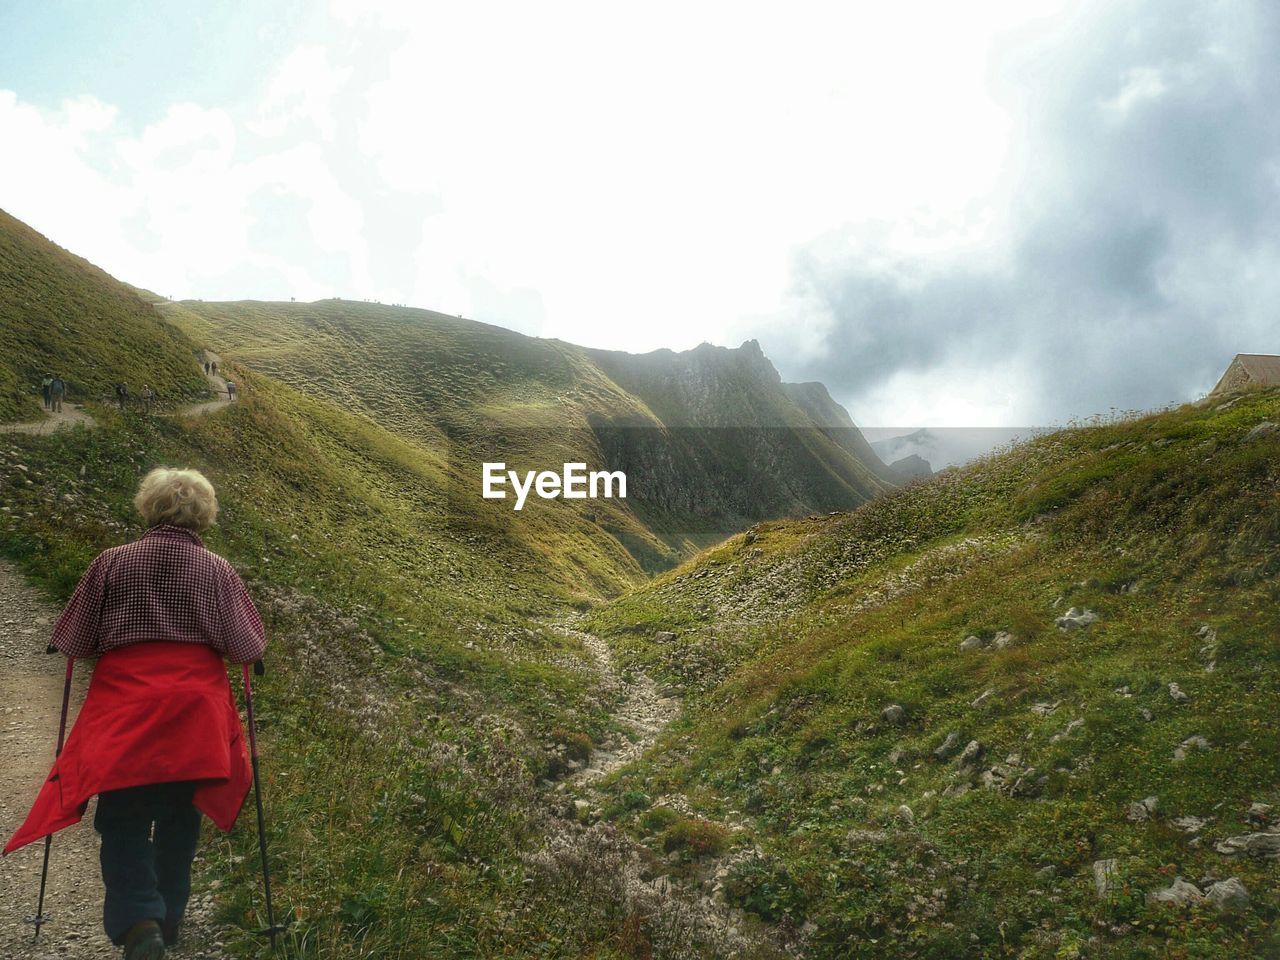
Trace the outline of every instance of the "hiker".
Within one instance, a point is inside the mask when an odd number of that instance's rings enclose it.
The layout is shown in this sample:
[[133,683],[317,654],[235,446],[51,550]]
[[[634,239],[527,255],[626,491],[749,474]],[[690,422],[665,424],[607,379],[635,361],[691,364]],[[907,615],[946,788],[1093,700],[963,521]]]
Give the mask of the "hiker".
[[116,384],[115,390],[118,403],[122,411],[125,407],[128,396],[127,386],[122,382]]
[[218,375],[217,374],[218,365],[216,361],[211,361],[211,371],[214,376]]
[[84,705],[65,745],[24,824],[4,848],[6,853],[79,821],[90,796],[99,795],[94,827],[101,836],[100,860],[105,890],[103,921],[106,934],[128,960],[158,960],[177,939],[190,892],[190,868],[199,838],[202,811],[223,830],[231,830],[253,780],[239,716],[223,659],[245,664],[260,659],[267,645],[263,624],[243,583],[229,562],[204,547],[200,534],[214,523],[218,505],[212,484],[195,470],[158,468],[144,476],[134,502],[148,529],[136,541],[106,550],[91,563],[53,629],[52,643],[70,659],[98,657]]
[[226,383],[227,386],[228,400],[233,402],[236,398],[236,385],[233,381],[227,380]]
[[50,394],[51,412],[58,413],[62,413],[62,402],[64,398],[66,390],[65,382],[61,376],[57,376],[51,381],[50,388]]
[[51,390],[52,378],[47,376],[42,380],[41,389],[45,411],[49,411],[51,406]]
[[148,383],[143,385],[141,396],[146,414],[151,414],[152,405],[156,395]]
[[204,363],[204,372],[207,377],[210,373],[210,362],[206,360]]

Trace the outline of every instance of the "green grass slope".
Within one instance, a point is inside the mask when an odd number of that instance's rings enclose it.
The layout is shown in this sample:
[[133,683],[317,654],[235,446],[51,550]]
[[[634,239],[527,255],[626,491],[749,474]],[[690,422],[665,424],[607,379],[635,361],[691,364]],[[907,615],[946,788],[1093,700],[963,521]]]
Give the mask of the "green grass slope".
[[[567,955],[621,935],[625,915],[603,910],[593,918],[563,909],[565,889],[526,884],[531,856],[545,843],[549,808],[540,783],[565,774],[564,746],[590,743],[614,727],[588,653],[552,625],[590,598],[617,592],[641,576],[630,554],[595,529],[535,511],[520,526],[496,519],[471,498],[451,495],[455,466],[441,452],[318,397],[259,374],[224,355],[224,370],[241,385],[241,401],[202,417],[143,416],[138,410],[93,409],[96,427],[0,438],[0,556],[18,564],[57,601],[65,600],[94,554],[141,532],[130,502],[140,477],[154,465],[185,465],[203,470],[218,488],[222,514],[206,541],[242,571],[267,621],[271,645],[259,702],[279,909],[293,919],[289,949],[298,957],[525,956],[530,944],[555,944],[546,955]],[[5,314],[5,336],[43,345],[43,361],[65,369],[101,370],[132,383],[152,376],[151,358],[168,358],[202,381],[193,352],[209,344],[179,316],[162,324],[133,291],[17,227],[29,255],[4,277],[17,312]],[[238,955],[260,955],[253,832],[244,828],[228,838],[206,836],[203,883],[218,882],[222,918],[243,932],[231,946]],[[84,296],[91,285],[96,302],[115,304],[74,337],[45,337],[43,302]]]
[[203,397],[206,384],[195,362],[195,345],[178,330],[160,320],[153,306],[88,262],[60,248],[8,214],[0,210],[0,422],[38,417],[43,411],[39,385],[45,376],[62,375],[68,386],[68,400],[78,403],[112,397],[116,382],[124,381],[135,395],[148,382],[166,404]]
[[[648,756],[613,778],[614,818],[658,851],[672,850],[670,871],[714,886],[730,904],[802,931],[811,957],[1227,958],[1280,956],[1280,865],[1275,856],[1222,853],[1274,837],[1280,805],[1280,748],[1275,735],[1280,693],[1280,430],[1280,391],[1063,431],[873,501],[848,515],[760,525],[593,613],[591,620],[628,665],[650,671],[688,698],[686,713]],[[1147,899],[1181,877],[1203,892],[1235,876],[1249,892],[1249,904],[1223,909],[1206,900],[1179,906]],[[1058,626],[1073,607],[1097,618],[1075,628]]]
[[[603,916],[594,923],[560,909],[565,891],[526,885],[529,856],[544,842],[547,807],[539,783],[565,771],[556,745],[596,740],[612,725],[581,644],[549,628],[586,589],[617,591],[630,557],[593,541],[576,547],[563,538],[536,551],[476,524],[460,528],[441,504],[421,495],[440,481],[418,447],[336,407],[232,366],[245,399],[195,421],[101,410],[98,428],[5,438],[0,447],[0,552],[64,600],[95,553],[140,533],[130,500],[142,473],[156,464],[188,464],[204,471],[217,486],[222,510],[206,541],[240,568],[269,626],[269,671],[258,690],[278,910],[293,920],[288,947],[298,957],[526,956],[530,944],[551,943],[564,952],[616,936],[623,917]],[[248,931],[261,926],[253,831],[243,828],[228,838],[206,836],[203,883],[219,883],[221,918],[245,932],[231,946],[237,955],[259,956],[262,944]]]
[[842,409],[826,395],[824,409],[794,400],[754,341],[734,351],[706,345],[685,353],[659,351],[641,356],[594,350],[427,311],[340,300],[311,303],[175,303],[162,308],[199,338],[216,344],[254,369],[362,415],[454,459],[476,486],[480,460],[524,460],[528,467],[554,467],[568,459],[625,471],[631,480],[627,503],[595,504],[597,527],[625,544],[642,567],[659,570],[697,546],[716,541],[760,518],[852,507],[892,485],[885,470]]

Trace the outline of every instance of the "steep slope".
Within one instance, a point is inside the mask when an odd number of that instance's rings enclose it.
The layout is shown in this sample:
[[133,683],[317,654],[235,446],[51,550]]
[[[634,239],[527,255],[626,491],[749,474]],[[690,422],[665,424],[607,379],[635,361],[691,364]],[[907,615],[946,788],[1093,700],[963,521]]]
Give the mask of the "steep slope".
[[[593,613],[587,624],[609,640],[624,669],[645,669],[688,698],[685,714],[645,758],[613,779],[614,818],[656,848],[670,847],[672,830],[718,839],[672,869],[749,911],[803,930],[812,957],[1260,957],[1280,954],[1275,924],[1280,912],[1280,746],[1272,734],[1280,695],[1280,523],[1275,507],[1280,488],[1280,391],[1052,435],[882,497],[846,515],[760,525]],[[1158,902],[1178,877],[1185,905]]]
[[[202,418],[149,416],[136,409],[93,408],[94,428],[4,438],[0,446],[0,552],[57,601],[64,601],[94,554],[140,532],[130,501],[141,473],[158,464],[191,465],[208,473],[220,492],[220,523],[205,539],[244,574],[268,624],[271,646],[259,691],[278,910],[293,918],[289,946],[298,956],[516,956],[532,942],[588,944],[617,935],[624,919],[616,904],[590,918],[560,910],[562,888],[525,886],[527,865],[557,822],[538,784],[564,771],[564,745],[589,744],[612,731],[610,695],[597,689],[594,660],[578,640],[551,627],[586,598],[617,592],[641,576],[633,560],[613,539],[553,516],[534,516],[517,527],[471,513],[471,500],[451,497],[451,462],[433,449],[225,359],[242,399]],[[5,332],[23,342],[42,342],[47,313],[25,307],[94,285],[95,296],[123,311],[89,315],[82,336],[49,338],[43,363],[106,372],[132,383],[152,374],[152,357],[168,358],[204,381],[193,351],[209,343],[155,319],[153,309],[111,278],[32,240],[33,260],[4,278],[17,312],[5,314]],[[220,888],[218,910],[230,951],[247,956],[258,953],[254,835],[247,821],[227,842],[210,836],[203,852],[201,895]],[[43,659],[45,637],[38,628],[13,646],[12,655]],[[96,889],[95,877],[70,878],[84,891]],[[96,948],[92,930],[83,930],[84,955]],[[21,811],[14,805],[5,811],[6,828]],[[27,950],[5,940],[0,954]]]
[[[594,598],[617,593],[642,577],[619,538],[651,536],[626,512],[572,518],[564,512],[532,509],[517,525],[486,511],[438,433],[391,431],[327,398],[260,374],[223,351],[223,370],[240,384],[240,399],[202,417],[148,415],[136,408],[91,407],[93,424],[46,435],[7,435],[0,445],[0,553],[56,602],[64,601],[94,554],[140,533],[130,502],[140,475],[157,464],[191,465],[209,474],[220,494],[220,524],[205,539],[242,571],[269,627],[268,674],[257,687],[277,909],[291,920],[287,949],[298,957],[583,955],[607,943],[632,953],[683,956],[716,949],[677,918],[687,909],[670,891],[624,884],[639,863],[631,843],[601,825],[588,830],[558,787],[578,758],[628,732],[610,713],[622,693],[601,681],[595,655],[561,623]],[[169,326],[158,325],[137,293],[76,260],[34,244],[39,264],[5,275],[17,313],[6,314],[6,333],[36,343],[47,314],[25,306],[93,282],[100,298],[139,309],[136,328],[108,313],[96,319],[98,336],[50,339],[45,363],[103,371],[132,383],[152,377],[151,358],[168,356],[200,384],[197,349],[222,347],[193,314],[170,308]],[[202,852],[200,895],[217,897],[215,919],[230,954],[260,956],[256,839],[247,821],[228,840],[209,834]],[[42,660],[45,638],[38,628],[14,642],[12,656]],[[99,945],[87,929],[66,956],[89,956]],[[530,390],[548,397],[554,374],[531,372]],[[71,885],[92,892],[97,879],[81,875]],[[5,940],[0,953],[25,953],[26,946]],[[476,372],[480,395],[498,380]],[[118,355],[120,330],[131,349]]]
[[789,398],[806,413],[813,422],[827,433],[854,458],[880,480],[894,482],[893,471],[888,470],[851,418],[847,410],[833,399],[825,385],[819,382],[785,383],[781,386]]
[[93,265],[59,247],[9,215],[0,210],[0,422],[31,417],[41,413],[40,382],[47,375],[61,375],[68,384],[68,400],[77,403],[111,397],[116,383],[124,381],[135,394],[146,382],[169,404],[203,396],[206,387],[194,362],[196,345],[174,328],[162,322],[151,305]]
[[186,302],[165,307],[171,316],[255,369],[368,416],[400,434],[446,452],[475,487],[482,460],[525,461],[529,467],[554,467],[568,459],[625,471],[629,479],[627,502],[591,506],[601,529],[621,540],[645,568],[663,568],[695,545],[705,545],[762,518],[851,507],[891,485],[893,481],[843,410],[829,399],[813,414],[812,387],[801,390],[805,403],[794,401],[755,341],[733,351],[708,345],[682,353],[659,351],[641,356],[587,349],[432,312],[330,299],[312,304]]
[[786,385],[754,339],[733,350],[705,343],[681,354],[665,349],[638,356],[615,351],[585,350],[585,354],[631,396],[638,398],[662,426],[656,431],[625,416],[597,416],[592,424],[611,462],[636,475],[644,498],[637,506],[648,523],[660,529],[681,529],[715,540],[764,518],[846,509],[893,485],[887,473],[850,418],[819,385]]

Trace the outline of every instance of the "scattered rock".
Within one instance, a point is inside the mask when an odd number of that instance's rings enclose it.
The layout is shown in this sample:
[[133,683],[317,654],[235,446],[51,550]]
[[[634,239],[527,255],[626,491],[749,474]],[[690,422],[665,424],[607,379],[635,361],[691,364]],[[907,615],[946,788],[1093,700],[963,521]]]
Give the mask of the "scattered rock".
[[1197,834],[1206,826],[1209,821],[1207,819],[1189,815],[1174,818],[1169,822],[1174,826],[1188,834]]
[[1205,895],[1198,887],[1178,876],[1170,887],[1148,894],[1146,899],[1148,903],[1162,902],[1182,906],[1203,901]]
[[1149,796],[1140,801],[1131,803],[1128,808],[1127,819],[1133,822],[1142,822],[1151,818],[1157,808],[1158,798],[1154,796]]
[[1038,869],[1035,873],[1035,877],[1039,880],[1049,880],[1054,879],[1057,875],[1057,868],[1053,865],[1048,865]]
[[1098,615],[1091,610],[1079,608],[1072,606],[1065,615],[1057,618],[1055,622],[1059,629],[1065,631],[1082,628],[1090,625],[1098,620]]
[[1052,703],[1040,702],[1035,703],[1031,708],[1032,712],[1042,716],[1046,716],[1052,713],[1063,701],[1060,699]]
[[1254,824],[1265,825],[1270,822],[1271,816],[1272,805],[1259,802],[1255,802],[1250,805],[1246,815],[1249,822]]
[[1092,868],[1096,893],[1099,898],[1105,898],[1114,890],[1118,883],[1118,862],[1115,858],[1099,859],[1093,863]]
[[1276,423],[1269,421],[1262,421],[1254,426],[1244,438],[1245,442],[1248,442],[1272,436],[1280,428]]
[[1007,631],[998,631],[993,639],[992,644],[995,649],[1004,649],[1012,645],[1017,641],[1014,635]]
[[881,718],[886,722],[895,725],[900,725],[905,722],[905,710],[901,705],[895,704],[891,704],[883,709],[880,714]]
[[1280,832],[1257,832],[1227,838],[1217,844],[1215,848],[1219,853],[1228,856],[1243,854],[1261,859],[1280,860]]
[[1143,720],[1149,722],[1154,719],[1154,715],[1150,709],[1145,707],[1140,707],[1138,711]]
[[1056,742],[1069,737],[1084,724],[1084,718],[1078,718],[1069,722],[1063,730],[1053,735],[1050,739],[1051,743]]
[[903,804],[896,809],[895,813],[898,818],[909,824],[914,824],[914,814],[911,808],[907,805]]
[[968,766],[976,765],[985,752],[984,747],[976,740],[970,740],[959,757],[959,765],[963,767]]
[[1247,889],[1238,877],[1232,877],[1212,884],[1205,890],[1204,895],[1205,900],[1220,910],[1231,911],[1247,909],[1250,904],[1250,895]]
[[970,635],[960,642],[960,650],[966,652],[982,648],[985,646],[981,638],[975,635]]
[[1178,762],[1185,760],[1188,754],[1192,749],[1203,750],[1208,750],[1212,746],[1209,740],[1203,736],[1198,734],[1187,738],[1173,751],[1173,759]]
[[995,693],[995,688],[987,688],[981,695],[971,702],[970,707],[977,708],[985,704],[987,700],[991,698]]
[[940,761],[944,761],[950,758],[959,749],[960,739],[957,733],[951,731],[946,737],[942,743],[933,751],[933,755]]
[[1185,702],[1189,700],[1188,695],[1180,689],[1178,683],[1174,682],[1170,682],[1168,686],[1168,690],[1170,698],[1179,703]]
[[654,641],[658,643],[668,643],[673,642],[676,638],[676,634],[671,631],[658,631],[654,636]]

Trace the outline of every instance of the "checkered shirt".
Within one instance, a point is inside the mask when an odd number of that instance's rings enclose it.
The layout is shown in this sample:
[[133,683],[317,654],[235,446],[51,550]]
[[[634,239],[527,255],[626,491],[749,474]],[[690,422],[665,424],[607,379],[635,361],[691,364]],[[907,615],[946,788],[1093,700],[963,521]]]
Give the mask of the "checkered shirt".
[[103,551],[91,564],[54,627],[52,642],[66,656],[78,658],[92,657],[121,646],[144,641],[174,641],[207,644],[235,663],[251,662],[261,657],[267,645],[263,624],[240,577],[226,560],[206,549],[199,535],[189,529],[163,524],[151,528],[137,541]]

